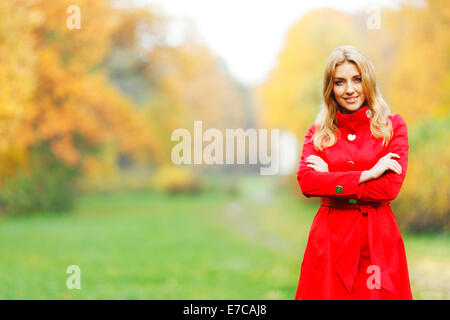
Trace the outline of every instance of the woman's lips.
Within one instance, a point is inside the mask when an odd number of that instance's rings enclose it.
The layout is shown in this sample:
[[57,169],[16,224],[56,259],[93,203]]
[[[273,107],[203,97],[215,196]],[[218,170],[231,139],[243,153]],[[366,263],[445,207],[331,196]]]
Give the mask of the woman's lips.
[[344,98],[344,100],[348,103],[354,103],[358,100],[359,96],[353,96],[355,97]]

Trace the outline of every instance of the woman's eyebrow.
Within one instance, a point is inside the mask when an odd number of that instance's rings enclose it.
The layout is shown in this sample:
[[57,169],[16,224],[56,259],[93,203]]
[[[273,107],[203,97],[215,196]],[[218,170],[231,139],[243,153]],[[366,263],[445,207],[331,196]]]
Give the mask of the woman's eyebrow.
[[[335,79],[344,80],[345,80],[345,78],[339,77],[335,77]],[[352,76],[352,78],[358,77],[362,76],[359,74],[357,75]]]

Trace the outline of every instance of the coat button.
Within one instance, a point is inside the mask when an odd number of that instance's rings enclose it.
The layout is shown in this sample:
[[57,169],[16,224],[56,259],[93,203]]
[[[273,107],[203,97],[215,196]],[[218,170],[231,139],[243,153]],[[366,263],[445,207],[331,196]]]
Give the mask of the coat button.
[[352,134],[348,134],[348,137],[347,137],[349,141],[354,141],[356,137],[356,135]]
[[354,166],[354,162],[350,160],[348,161],[347,162],[350,167],[352,167]]
[[337,193],[342,193],[343,189],[342,186],[339,185],[335,187],[336,194]]

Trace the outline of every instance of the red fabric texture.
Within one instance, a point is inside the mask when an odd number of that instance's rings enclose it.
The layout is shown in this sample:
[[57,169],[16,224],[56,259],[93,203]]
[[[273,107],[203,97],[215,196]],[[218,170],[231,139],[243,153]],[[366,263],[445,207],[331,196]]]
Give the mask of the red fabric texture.
[[[340,135],[336,144],[319,152],[315,150],[312,138],[315,131],[314,125],[309,129],[305,137],[297,178],[302,192],[306,197],[322,197],[321,205],[312,223],[301,267],[300,278],[294,299],[412,299],[404,244],[389,202],[397,197],[406,175],[409,149],[407,127],[402,117],[397,114],[389,116],[393,129],[393,137],[386,147],[382,145],[382,139],[373,138],[370,129],[370,108],[365,104],[361,109],[349,114],[343,114],[338,110],[336,117]],[[358,184],[362,171],[372,168],[380,158],[390,152],[398,154],[401,159],[396,159],[402,167],[402,175],[389,170],[377,179]],[[320,157],[328,164],[329,172],[318,172],[307,166],[305,159],[312,154]]]

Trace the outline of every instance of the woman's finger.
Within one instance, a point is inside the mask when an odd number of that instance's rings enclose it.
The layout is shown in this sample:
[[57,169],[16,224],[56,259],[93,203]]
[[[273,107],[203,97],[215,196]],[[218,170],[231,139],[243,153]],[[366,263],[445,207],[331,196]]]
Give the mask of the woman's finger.
[[320,157],[315,155],[311,155],[307,158],[319,160],[321,161],[325,161]]
[[306,166],[310,167],[316,171],[318,171],[318,167],[317,166],[312,164],[309,164]]
[[306,158],[308,159],[321,159],[321,158],[315,155],[311,155]]
[[394,164],[394,172],[398,174],[401,174],[401,172],[399,168]]
[[392,160],[389,165],[389,168],[395,172],[399,174],[401,174],[401,166],[394,160]]
[[394,160],[391,161],[393,161],[395,166],[398,170],[400,173],[401,175],[402,171],[402,168],[400,164],[399,165],[398,161]]
[[324,161],[323,160],[319,160],[320,158],[318,159],[309,159],[305,160],[305,162],[312,163],[316,165],[319,165],[324,163]]
[[398,174],[399,174],[398,169],[392,164],[390,164],[387,169],[393,171]]
[[386,157],[391,158],[391,157],[400,158],[400,156],[398,154],[394,153],[388,153],[386,156]]
[[326,164],[326,163],[322,158],[318,157],[313,159],[315,160],[315,161],[320,164]]
[[402,168],[397,162],[397,166],[398,168],[399,174],[402,174]]

